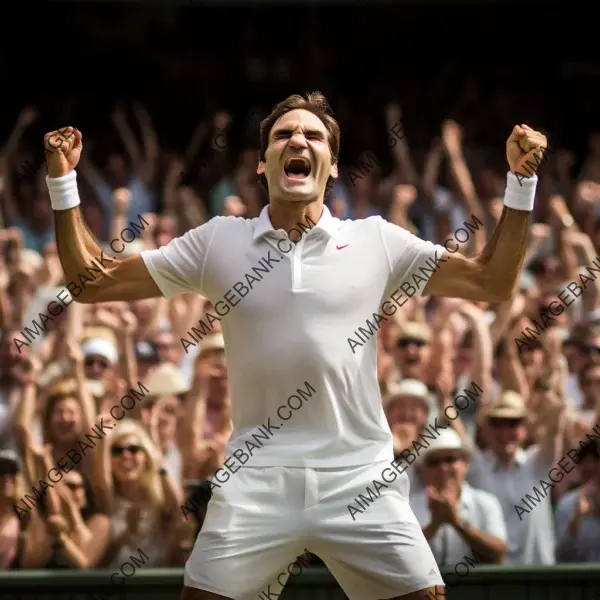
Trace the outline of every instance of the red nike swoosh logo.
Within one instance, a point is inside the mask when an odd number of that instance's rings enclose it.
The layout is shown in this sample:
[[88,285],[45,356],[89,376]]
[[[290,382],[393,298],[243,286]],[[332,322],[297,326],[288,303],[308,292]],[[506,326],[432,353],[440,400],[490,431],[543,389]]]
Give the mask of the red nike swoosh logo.
[[348,244],[342,246],[336,245],[336,249],[340,250],[345,248],[346,247],[350,245]]

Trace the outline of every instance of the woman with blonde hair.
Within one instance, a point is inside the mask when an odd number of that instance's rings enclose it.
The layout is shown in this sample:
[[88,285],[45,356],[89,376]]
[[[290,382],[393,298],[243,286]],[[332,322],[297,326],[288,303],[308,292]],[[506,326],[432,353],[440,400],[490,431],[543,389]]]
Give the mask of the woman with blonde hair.
[[166,566],[172,545],[177,545],[178,540],[167,538],[174,529],[172,525],[179,514],[182,501],[182,492],[163,466],[164,459],[143,426],[139,422],[124,418],[116,424],[104,443],[103,476],[100,483],[108,503],[111,520],[111,538],[104,562],[106,567],[118,567],[131,556],[143,552],[146,557],[145,566]]
[[[28,357],[29,369],[29,377],[24,383],[21,400],[16,411],[14,431],[19,451],[24,460],[26,479],[36,480],[29,471],[32,459],[30,449],[34,446],[50,444],[53,462],[64,460],[75,450],[79,453],[78,439],[84,438],[84,434],[88,433],[94,423],[94,402],[85,383],[83,371],[83,358],[75,342],[69,341],[68,345],[73,371],[52,383],[47,391],[40,397],[37,384],[43,369],[41,362],[33,355]],[[82,470],[93,480],[94,476],[92,461],[88,459],[91,453],[82,457],[75,468]],[[38,402],[42,408],[38,419]]]

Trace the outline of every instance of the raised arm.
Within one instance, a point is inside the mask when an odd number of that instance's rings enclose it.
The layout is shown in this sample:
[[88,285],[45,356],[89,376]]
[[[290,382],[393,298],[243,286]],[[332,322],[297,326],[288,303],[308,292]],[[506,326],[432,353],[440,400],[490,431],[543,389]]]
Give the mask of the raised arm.
[[132,165],[133,170],[137,172],[141,169],[143,162],[143,156],[137,140],[133,131],[127,119],[127,115],[123,107],[118,105],[111,116],[114,125],[124,146]]
[[154,180],[159,150],[157,135],[146,107],[137,104],[134,108],[134,113],[140,127],[142,137],[143,151],[143,156],[139,171],[139,175],[141,179],[146,186],[151,186]]
[[0,171],[3,176],[3,186],[4,184],[2,210],[6,219],[10,224],[14,224],[20,219],[21,215],[14,193],[14,185],[12,167],[13,167],[12,160],[18,147],[22,137],[28,127],[36,121],[38,117],[38,113],[36,109],[32,107],[25,107],[21,112],[6,142],[0,150]]
[[456,297],[479,301],[504,301],[510,298],[517,286],[526,251],[530,219],[537,181],[535,174],[536,167],[544,161],[544,151],[547,145],[546,137],[526,126],[516,125],[508,139],[506,146],[507,158],[511,171],[508,175],[502,216],[493,234],[482,251],[474,258],[467,258],[458,251],[458,244],[453,244],[441,257],[439,267],[430,278],[425,290],[426,294]]
[[[484,210],[478,196],[466,161],[463,155],[462,140],[462,134],[460,126],[453,121],[445,121],[442,127],[442,142],[447,155],[450,167],[464,205],[467,211],[481,220],[485,217]],[[478,254],[484,249],[486,240],[485,228],[479,228],[473,232],[472,241],[469,245],[470,254]]]
[[45,135],[45,143],[48,171],[47,183],[55,215],[57,246],[61,264],[69,282],[74,284],[70,290],[76,302],[87,303],[103,302],[117,300],[127,301],[162,296],[161,291],[150,275],[143,260],[140,255],[121,260],[106,255],[87,228],[78,206],[80,202],[74,169],[78,162],[83,148],[81,131],[68,127]]
[[402,111],[400,106],[396,104],[391,104],[386,107],[385,112],[386,123],[388,131],[388,140],[395,142],[389,146],[392,150],[395,164],[405,182],[415,186],[419,184],[419,175],[413,163],[405,133],[404,134],[402,123]]

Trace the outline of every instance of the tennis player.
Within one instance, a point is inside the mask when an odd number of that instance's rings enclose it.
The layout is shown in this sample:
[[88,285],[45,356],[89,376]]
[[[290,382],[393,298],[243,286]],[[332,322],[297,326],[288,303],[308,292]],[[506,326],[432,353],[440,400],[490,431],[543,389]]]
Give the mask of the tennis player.
[[[546,145],[546,137],[524,125],[515,125],[505,147],[509,167],[502,218],[481,255],[471,258],[423,240],[377,216],[355,221],[334,219],[324,203],[338,169],[340,129],[321,93],[289,96],[261,123],[261,145],[257,172],[267,187],[270,201],[258,218],[216,217],[162,247],[120,260],[105,255],[82,221],[75,169],[83,149],[81,132],[69,126],[45,135],[50,198],[55,213],[58,254],[77,302],[127,301],[194,292],[209,298],[222,322],[231,384],[233,432],[224,466],[217,472],[205,522],[185,568],[183,600],[238,599],[260,594],[262,599],[276,597],[269,583],[286,584],[277,574],[306,549],[321,557],[351,600],[420,599],[442,597],[444,586],[436,562],[409,504],[408,475],[400,474],[361,515],[352,520],[346,506],[380,475],[393,458],[392,436],[384,415],[376,373],[376,338],[353,333],[369,321],[377,323],[411,295],[433,294],[482,301],[509,300],[518,282],[537,182],[530,165],[540,165]],[[317,392],[304,395],[304,406],[293,411],[280,408],[311,386]],[[251,449],[246,440],[260,429],[270,438]],[[298,223],[317,223],[302,236],[285,234]],[[91,276],[89,266],[102,267]]]

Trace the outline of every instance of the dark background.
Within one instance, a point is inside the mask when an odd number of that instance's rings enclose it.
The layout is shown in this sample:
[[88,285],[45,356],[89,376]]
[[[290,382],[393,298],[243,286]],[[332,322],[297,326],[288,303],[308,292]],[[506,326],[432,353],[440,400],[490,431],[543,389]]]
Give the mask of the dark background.
[[548,131],[551,146],[564,145],[577,152],[580,161],[589,132],[600,128],[598,113],[600,65],[597,61],[597,22],[592,4],[503,3],[336,3],[287,3],[217,8],[198,3],[152,4],[81,3],[5,4],[3,8],[3,35],[0,41],[1,136],[5,139],[20,109],[30,103],[42,109],[42,117],[25,139],[36,144],[43,132],[70,122],[82,130],[87,139],[94,138],[100,150],[117,143],[108,117],[116,100],[143,101],[152,113],[163,148],[182,149],[198,120],[223,107],[234,114],[233,143],[249,145],[240,135],[239,126],[252,106],[267,109],[290,93],[319,89],[325,93],[342,127],[342,162],[349,162],[366,148],[377,148],[387,161],[383,107],[392,99],[402,103],[407,137],[418,161],[446,117],[453,117],[466,127],[467,143],[501,152],[511,127],[520,121]]

